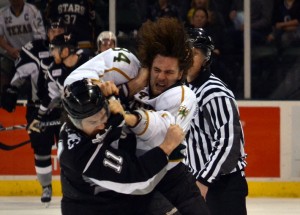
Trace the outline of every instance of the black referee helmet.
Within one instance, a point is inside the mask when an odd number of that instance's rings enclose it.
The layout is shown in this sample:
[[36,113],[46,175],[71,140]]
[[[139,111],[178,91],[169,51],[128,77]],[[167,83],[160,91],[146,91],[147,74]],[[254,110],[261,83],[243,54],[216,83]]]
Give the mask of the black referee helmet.
[[66,86],[64,90],[63,103],[64,108],[71,117],[75,119],[83,119],[91,116],[99,112],[102,108],[106,108],[108,111],[108,103],[106,99],[103,95],[99,87],[90,81],[92,80],[86,79],[76,81],[71,84]]
[[193,47],[200,49],[202,51],[206,58],[206,65],[209,65],[211,61],[211,54],[214,49],[214,44],[211,37],[206,33],[204,29],[200,28],[190,28],[188,31],[189,37],[189,41]]

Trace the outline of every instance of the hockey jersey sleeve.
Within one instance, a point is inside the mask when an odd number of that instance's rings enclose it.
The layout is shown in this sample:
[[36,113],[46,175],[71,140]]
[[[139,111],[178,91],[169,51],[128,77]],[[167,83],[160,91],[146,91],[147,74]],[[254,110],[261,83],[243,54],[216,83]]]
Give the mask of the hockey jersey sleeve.
[[78,80],[82,80],[84,78],[101,79],[104,81],[113,81],[117,86],[126,83],[132,79],[137,76],[140,67],[140,63],[136,57],[130,52],[126,49],[122,48],[113,48],[115,49],[110,49],[103,52],[99,54],[82,65],[75,70],[68,76],[64,82],[64,86],[68,85]]
[[33,49],[33,45],[31,41],[21,48],[20,56],[17,60],[15,65],[16,69],[16,72],[14,76],[11,81],[11,85],[16,87],[18,88],[22,86],[26,80],[26,78],[31,76],[31,81],[34,86],[37,86],[38,74],[39,72],[40,62],[39,60],[31,50]]
[[[52,75],[51,71],[53,70],[54,64],[53,62],[48,69],[47,67],[46,73],[47,72],[45,83],[45,87],[46,91],[43,96],[41,100],[41,103],[39,109],[39,114],[45,114],[48,110],[50,108],[50,104],[53,100],[53,104],[57,99],[59,100],[61,96],[61,90]],[[55,104],[52,105],[55,106]]]

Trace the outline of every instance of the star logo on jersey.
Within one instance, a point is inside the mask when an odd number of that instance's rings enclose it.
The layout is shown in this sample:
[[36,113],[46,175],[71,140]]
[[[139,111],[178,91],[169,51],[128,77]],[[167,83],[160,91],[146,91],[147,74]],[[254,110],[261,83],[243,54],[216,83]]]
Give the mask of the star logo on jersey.
[[186,106],[183,105],[179,107],[178,116],[181,116],[181,119],[185,118],[188,114],[190,111]]

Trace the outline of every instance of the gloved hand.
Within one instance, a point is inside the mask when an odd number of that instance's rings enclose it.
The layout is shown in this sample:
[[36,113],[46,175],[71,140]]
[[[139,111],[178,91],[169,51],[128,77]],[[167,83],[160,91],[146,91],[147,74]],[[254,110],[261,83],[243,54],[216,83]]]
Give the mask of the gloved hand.
[[169,156],[169,161],[172,162],[180,161],[184,159],[185,157],[186,159],[186,146],[182,144],[181,144],[177,146],[172,152]]
[[27,131],[30,135],[31,132],[36,132],[40,133],[41,132],[40,125],[41,121],[38,119],[34,119],[29,126],[27,130]]
[[2,98],[1,101],[2,108],[9,112],[13,112],[15,109],[18,96],[18,89],[15,87],[11,86],[7,86],[3,88],[3,92],[1,98]]
[[42,129],[41,122],[42,121],[43,121],[44,116],[46,113],[46,111],[42,111],[40,108],[36,117],[30,124],[27,130],[27,131],[30,135],[31,132],[36,132],[40,133]]

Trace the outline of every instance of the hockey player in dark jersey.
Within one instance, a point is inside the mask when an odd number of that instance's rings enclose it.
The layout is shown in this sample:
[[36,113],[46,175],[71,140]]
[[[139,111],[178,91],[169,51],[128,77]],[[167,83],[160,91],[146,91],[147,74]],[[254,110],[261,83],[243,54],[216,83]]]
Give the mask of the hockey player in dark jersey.
[[[38,125],[46,121],[47,122],[47,117],[48,115],[52,116],[50,121],[60,122],[62,117],[61,111],[62,113],[61,103],[60,99],[62,94],[62,87],[64,80],[72,71],[85,62],[89,59],[89,55],[83,54],[82,50],[77,50],[77,41],[74,36],[70,33],[64,33],[55,37],[50,43],[50,52],[54,59],[47,71],[46,86],[46,92],[41,99],[41,103],[39,107],[38,112],[35,116],[30,125],[28,129],[31,134],[36,134],[42,132]],[[47,186],[49,191],[48,199],[52,200],[51,199],[52,191],[51,184]],[[51,150],[50,145],[44,148],[49,148],[47,152],[50,160]],[[51,171],[52,170],[48,169],[48,175],[51,176]]]
[[[27,81],[31,81],[31,92],[27,97],[27,102],[26,119],[29,126],[36,116],[41,101],[46,92],[45,83],[46,70],[53,60],[53,58],[50,54],[49,49],[49,42],[51,42],[55,36],[61,34],[65,31],[65,27],[60,19],[53,19],[48,23],[47,32],[47,40],[35,40],[30,42],[23,46],[19,57],[16,62],[16,72],[9,86],[3,94],[2,97],[2,107],[11,113],[15,109],[17,98],[23,84]],[[51,148],[55,141],[55,137],[58,138],[59,128],[58,126],[52,126],[54,127],[42,129],[41,133],[33,132],[29,132],[31,143],[34,153],[35,168],[38,180],[43,188],[43,193],[41,199],[42,202],[50,202],[51,198],[52,164],[51,166]],[[51,121],[56,118],[52,113],[44,117],[44,121]]]
[[63,197],[61,206],[63,215],[85,215],[108,214],[112,215],[123,214],[147,214],[146,210],[152,190],[166,172],[166,166],[168,162],[168,157],[184,138],[184,131],[177,125],[171,125],[162,143],[142,156],[138,158],[128,154],[126,150],[118,149],[118,144],[120,140],[120,136],[124,123],[123,118],[133,117],[137,123],[138,119],[137,115],[125,113],[123,108],[119,101],[110,99],[109,102],[104,95],[109,96],[118,90],[112,82],[106,82],[100,84],[101,89],[89,79],[83,79],[66,86],[64,93],[63,103],[69,119],[62,127],[59,140],[58,155],[61,168],[61,177]]
[[68,32],[57,36],[52,40],[49,46],[51,55],[53,56],[54,60],[49,67],[47,71],[47,75],[46,82],[47,93],[43,97],[39,109],[37,117],[32,123],[29,128],[33,131],[40,132],[39,128],[34,125],[39,124],[44,115],[55,110],[59,110],[61,113],[61,101],[60,99],[62,95],[63,89],[63,84],[66,77],[75,69],[84,63],[89,59],[89,55],[84,54],[82,50],[77,48],[77,41],[74,35]]

